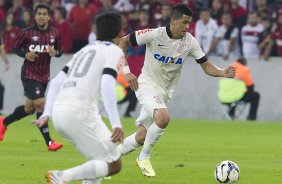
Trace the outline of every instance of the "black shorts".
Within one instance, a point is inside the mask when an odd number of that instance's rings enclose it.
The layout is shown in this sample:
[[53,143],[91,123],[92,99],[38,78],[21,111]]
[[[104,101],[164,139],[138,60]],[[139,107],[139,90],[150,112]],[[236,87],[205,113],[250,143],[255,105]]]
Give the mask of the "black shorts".
[[29,79],[22,78],[22,82],[24,89],[24,95],[30,99],[33,100],[40,98],[45,98],[45,93],[47,86],[48,85],[41,82]]

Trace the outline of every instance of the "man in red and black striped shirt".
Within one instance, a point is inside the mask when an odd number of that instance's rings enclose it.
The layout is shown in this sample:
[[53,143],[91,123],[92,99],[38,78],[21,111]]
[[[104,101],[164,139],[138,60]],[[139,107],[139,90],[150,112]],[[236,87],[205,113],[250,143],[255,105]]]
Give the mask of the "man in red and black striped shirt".
[[[49,80],[50,68],[50,63],[51,57],[59,57],[63,54],[60,48],[60,39],[58,31],[49,25],[50,17],[50,9],[48,5],[40,4],[35,8],[35,24],[27,28],[20,32],[16,40],[14,48],[14,52],[21,57],[25,58],[21,71],[21,78],[24,89],[24,93],[26,97],[25,105],[18,106],[14,111],[14,112],[5,118],[0,118],[0,141],[2,141],[8,125],[28,115],[32,115],[35,111],[38,119],[44,110],[45,98],[44,94]],[[40,130],[50,151],[55,151],[61,148],[63,145],[55,142],[50,137],[48,125],[40,128]]]

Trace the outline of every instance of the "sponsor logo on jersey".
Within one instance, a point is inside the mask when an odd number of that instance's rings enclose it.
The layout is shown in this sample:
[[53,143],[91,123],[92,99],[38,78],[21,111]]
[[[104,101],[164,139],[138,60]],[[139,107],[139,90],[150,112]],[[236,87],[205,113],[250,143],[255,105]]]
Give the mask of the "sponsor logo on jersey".
[[48,52],[48,45],[30,45],[29,47],[29,51],[32,51],[40,53]]
[[159,61],[166,64],[172,63],[175,64],[180,64],[180,66],[183,62],[183,59],[181,58],[176,58],[169,56],[162,56],[159,54],[154,54],[154,58]]
[[145,30],[141,30],[137,31],[137,35],[140,36],[142,34],[152,31],[152,29],[143,29]]

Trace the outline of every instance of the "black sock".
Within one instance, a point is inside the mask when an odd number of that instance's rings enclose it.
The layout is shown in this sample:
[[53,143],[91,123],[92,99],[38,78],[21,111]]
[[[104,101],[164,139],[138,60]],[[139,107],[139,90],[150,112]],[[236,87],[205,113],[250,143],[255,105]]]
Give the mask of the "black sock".
[[[42,135],[43,136],[47,146],[49,146],[49,142],[52,141],[50,137],[49,131],[48,124],[45,125],[39,128],[40,131]],[[37,120],[42,114],[42,112],[38,113],[36,113],[37,117]]]
[[20,106],[18,106],[14,111],[13,113],[8,116],[4,119],[4,125],[8,126],[10,124],[16,121],[17,120],[19,120],[24,117],[28,115],[25,111],[24,109],[24,105]]

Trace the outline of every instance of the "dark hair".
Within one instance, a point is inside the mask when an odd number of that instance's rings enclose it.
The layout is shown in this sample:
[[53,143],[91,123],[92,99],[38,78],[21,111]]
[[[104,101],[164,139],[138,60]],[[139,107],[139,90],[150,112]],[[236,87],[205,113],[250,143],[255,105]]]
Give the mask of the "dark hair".
[[113,38],[117,37],[120,32],[122,28],[121,21],[121,17],[119,14],[112,12],[106,12],[98,15],[98,16],[96,19],[97,38],[97,40],[108,41],[112,41]]
[[206,12],[210,13],[211,11],[209,8],[205,7],[203,8],[201,8],[200,12]]
[[62,6],[58,6],[60,7],[56,7],[55,10],[58,10],[60,14],[61,14],[64,19],[65,19],[67,15],[67,10]]
[[192,10],[185,5],[183,4],[178,4],[172,7],[172,9],[171,18],[175,19],[179,19],[182,18],[183,15],[191,16],[193,15]]
[[237,61],[242,64],[245,65],[247,65],[247,60],[245,58],[241,57],[242,58],[238,58]]
[[40,4],[36,6],[34,13],[35,15],[37,13],[38,9],[46,9],[47,10],[49,15],[51,14],[51,12],[50,7],[46,4]]

